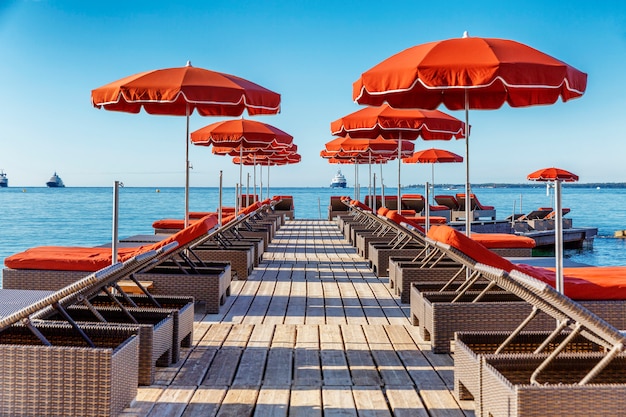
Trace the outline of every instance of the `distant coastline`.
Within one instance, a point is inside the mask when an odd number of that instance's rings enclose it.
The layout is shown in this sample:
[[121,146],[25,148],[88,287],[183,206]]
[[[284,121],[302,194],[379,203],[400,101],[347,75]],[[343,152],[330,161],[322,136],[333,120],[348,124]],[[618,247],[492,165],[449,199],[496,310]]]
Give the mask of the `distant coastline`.
[[[516,184],[512,183],[494,183],[472,184],[470,185],[474,188],[538,188],[545,187],[545,183],[533,182],[535,183],[520,183]],[[574,188],[614,188],[612,189],[621,188],[626,188],[626,183],[563,183],[563,187]],[[437,188],[455,188],[460,189],[464,188],[465,184],[441,184],[436,184]],[[424,184],[414,184],[403,186],[403,188],[411,188],[424,187]]]

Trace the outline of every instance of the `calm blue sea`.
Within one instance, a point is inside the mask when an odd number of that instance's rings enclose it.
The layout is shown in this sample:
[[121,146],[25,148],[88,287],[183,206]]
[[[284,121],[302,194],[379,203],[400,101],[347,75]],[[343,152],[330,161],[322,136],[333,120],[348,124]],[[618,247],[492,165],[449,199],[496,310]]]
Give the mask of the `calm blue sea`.
[[[113,188],[74,188],[52,189],[40,187],[22,188],[11,187],[0,190],[0,205],[2,212],[2,223],[0,235],[0,265],[6,256],[39,245],[94,246],[112,241]],[[568,216],[572,218],[574,226],[597,227],[599,236],[594,241],[593,248],[580,251],[567,251],[565,255],[573,260],[593,265],[626,265],[626,240],[613,238],[614,231],[626,229],[626,213],[620,202],[626,202],[626,189],[569,188],[563,185],[563,207],[572,208]],[[151,225],[154,220],[165,218],[182,218],[184,211],[184,190],[180,188],[127,188],[119,190],[119,238],[136,234],[153,234]],[[477,188],[473,190],[483,204],[496,206],[498,218],[504,218],[514,212],[527,212],[541,206],[553,206],[552,196],[547,196],[545,186],[535,188]],[[306,219],[326,218],[330,195],[353,195],[353,187],[340,190],[321,187],[317,188],[270,188],[271,195],[293,195],[296,217]],[[192,188],[190,192],[190,211],[214,211],[218,205],[218,188]],[[232,187],[223,190],[223,206],[234,206],[235,192]],[[423,193],[423,188],[405,188],[402,193]],[[451,194],[462,191],[435,189],[435,194]],[[396,195],[396,189],[388,188],[385,194]],[[362,200],[368,191],[364,187],[361,191]]]

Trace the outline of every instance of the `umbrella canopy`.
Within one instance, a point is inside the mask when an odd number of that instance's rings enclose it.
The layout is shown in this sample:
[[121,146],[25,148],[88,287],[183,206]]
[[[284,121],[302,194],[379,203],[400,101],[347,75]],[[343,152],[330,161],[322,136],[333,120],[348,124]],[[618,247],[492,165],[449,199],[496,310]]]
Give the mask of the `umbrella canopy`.
[[285,146],[291,145],[293,141],[293,137],[289,134],[271,125],[253,120],[243,119],[243,118],[214,123],[206,126],[191,133],[191,140],[194,145],[204,146],[225,147],[235,147],[242,146],[249,149],[253,148],[257,149],[270,147]]
[[367,107],[336,120],[331,123],[331,134],[338,136],[350,136],[354,138],[373,138],[381,136],[387,139],[415,140],[419,138],[426,140],[449,140],[453,138],[462,139],[464,135],[464,122],[438,110],[396,109],[385,104],[378,107]]
[[[380,154],[387,154],[391,153],[396,154],[398,151],[398,141],[385,139],[380,136],[374,139],[366,139],[347,137],[341,137],[333,139],[325,144],[325,150],[332,152],[353,152],[366,155],[370,152]],[[412,153],[414,148],[413,143],[403,141],[401,145],[401,154]]]
[[188,62],[186,66],[148,71],[129,76],[95,89],[91,93],[92,105],[97,108],[133,113],[139,113],[142,108],[149,114],[164,115],[186,116],[185,207],[185,226],[188,226],[189,200],[189,119],[194,110],[203,116],[240,116],[246,110],[250,115],[275,114],[280,111],[280,95],[274,92],[242,78],[231,75],[194,67]]
[[565,182],[576,182],[580,178],[576,175],[568,171],[558,168],[552,167],[538,170],[528,175],[527,178],[528,180],[539,181],[555,181],[557,180]]
[[562,214],[561,189],[561,182],[573,182],[578,181],[578,176],[568,171],[561,169],[552,167],[538,170],[528,175],[526,179],[537,181],[554,181],[555,189],[555,240],[556,282],[556,290],[562,293],[564,292],[563,277],[563,247]]
[[406,163],[454,163],[463,161],[463,157],[459,155],[449,151],[441,149],[432,148],[413,152],[412,156],[407,158],[403,158],[402,161]]
[[[464,138],[465,124],[459,120],[438,110],[397,109],[385,104],[378,107],[368,107],[352,113],[331,123],[331,132],[338,135],[362,138],[374,137],[379,135],[387,139],[398,139],[401,143],[405,140],[415,140],[420,137],[426,140],[449,140],[453,138],[459,139]],[[398,155],[398,202],[401,197],[401,181],[400,177],[401,169],[401,155]]]
[[[466,32],[463,38],[451,39],[414,46],[388,58],[362,74],[353,85],[353,98],[357,103],[378,106],[386,102],[394,108],[415,108],[434,109],[442,104],[452,110],[465,109],[466,125],[469,124],[469,109],[496,109],[507,103],[512,107],[520,107],[554,103],[560,98],[565,101],[582,96],[586,88],[587,75],[563,62],[528,46],[511,40],[489,38],[469,37]],[[469,166],[469,131],[466,137],[466,195],[470,195]],[[466,233],[471,234],[470,216],[466,215]],[[469,199],[466,199],[466,213],[470,211]]]

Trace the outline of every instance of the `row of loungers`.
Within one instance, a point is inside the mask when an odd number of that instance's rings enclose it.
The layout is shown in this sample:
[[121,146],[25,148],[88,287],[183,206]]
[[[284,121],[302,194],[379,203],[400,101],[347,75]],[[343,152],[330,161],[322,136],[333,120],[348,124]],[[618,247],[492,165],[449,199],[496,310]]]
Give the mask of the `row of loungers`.
[[[244,242],[243,232],[262,228],[270,239],[284,216],[272,212],[273,200],[249,206],[236,217],[224,218],[224,225],[218,225],[215,215],[208,215],[155,243],[119,248],[118,262],[111,265],[111,248],[34,248],[6,258],[0,302],[7,296],[12,304],[20,303],[16,298],[23,297],[31,303],[0,318],[0,351],[4,364],[0,371],[0,415],[45,415],[102,416],[117,415],[136,397],[138,385],[151,385],[154,381],[156,367],[179,362],[182,348],[192,346],[194,315],[199,307],[215,314],[229,292],[231,276],[230,262],[206,262],[199,253],[216,249],[202,249],[210,241]],[[137,294],[127,292],[129,282],[138,290]],[[37,289],[38,301],[32,303],[32,290]]]
[[[412,277],[410,288],[411,317],[423,338],[430,341],[435,353],[449,353],[454,339],[454,363],[455,393],[459,399],[475,399],[477,416],[622,415],[625,406],[626,360],[624,353],[624,335],[617,329],[626,328],[625,294],[626,267],[593,267],[565,268],[565,296],[553,290],[555,278],[554,270],[524,265],[515,265],[497,253],[497,248],[489,248],[479,242],[475,234],[470,238],[447,226],[433,226],[427,235],[413,223],[405,221],[395,225],[397,234],[413,235],[412,240],[423,244],[423,250],[406,263],[396,265],[396,274],[405,274],[408,267],[419,273]],[[339,222],[345,225],[356,220],[385,223],[357,203],[351,202],[351,214],[342,216]]]

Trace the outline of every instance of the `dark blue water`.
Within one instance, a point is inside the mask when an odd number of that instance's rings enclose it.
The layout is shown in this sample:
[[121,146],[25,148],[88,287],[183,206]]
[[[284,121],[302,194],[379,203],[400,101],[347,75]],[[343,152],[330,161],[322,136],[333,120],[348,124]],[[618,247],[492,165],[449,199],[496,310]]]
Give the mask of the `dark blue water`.
[[[53,189],[33,187],[0,189],[0,205],[2,212],[2,223],[0,235],[0,264],[9,255],[39,245],[93,246],[112,241],[113,188],[75,188]],[[599,235],[595,240],[593,248],[580,251],[566,251],[565,256],[577,261],[593,265],[626,265],[626,240],[612,238],[615,231],[626,229],[626,210],[621,209],[626,201],[626,189],[569,188],[565,185],[563,189],[563,207],[569,207],[571,211],[567,216],[571,218],[575,227],[597,227]],[[184,211],[184,190],[180,188],[121,188],[119,192],[119,237],[154,233],[151,225],[154,220],[165,218],[182,218]],[[532,188],[478,188],[474,190],[481,203],[496,206],[497,217],[502,219],[514,212],[528,212],[540,206],[553,206],[552,197],[547,197],[545,187]],[[296,217],[310,219],[326,218],[330,195],[353,195],[353,188],[335,189],[321,188],[271,188],[271,195],[293,195]],[[214,211],[218,205],[218,188],[192,188],[190,192],[190,211]],[[235,192],[233,188],[223,190],[223,205],[234,206]],[[463,191],[435,189],[436,194],[452,194]],[[403,193],[424,193],[422,188],[406,188]],[[396,189],[387,189],[386,194],[395,195]],[[367,195],[367,189],[361,189],[361,196]]]

